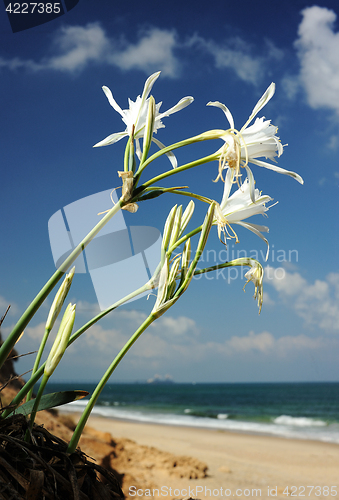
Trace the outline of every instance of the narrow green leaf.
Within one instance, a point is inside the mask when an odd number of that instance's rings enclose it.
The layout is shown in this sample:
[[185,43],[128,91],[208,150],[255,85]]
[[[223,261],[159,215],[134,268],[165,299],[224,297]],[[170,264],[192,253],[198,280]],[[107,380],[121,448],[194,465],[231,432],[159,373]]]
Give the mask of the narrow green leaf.
[[[69,391],[58,392],[47,394],[42,396],[37,411],[45,410],[84,398],[89,394],[87,391],[77,390]],[[22,414],[27,415],[31,414],[34,404],[34,399],[29,401],[18,407],[14,410],[16,414]]]

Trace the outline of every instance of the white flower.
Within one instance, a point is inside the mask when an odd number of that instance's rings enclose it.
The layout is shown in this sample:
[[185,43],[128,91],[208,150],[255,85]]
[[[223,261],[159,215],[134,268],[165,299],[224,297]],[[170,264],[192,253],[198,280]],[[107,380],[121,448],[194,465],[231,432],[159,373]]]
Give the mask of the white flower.
[[[108,87],[104,86],[103,90],[111,106],[121,115],[122,119],[126,126],[125,131],[112,134],[93,146],[98,147],[113,144],[125,137],[130,137],[133,132],[133,136],[137,141],[137,152],[141,151],[138,143],[138,139],[143,138],[147,121],[149,102],[149,95],[154,83],[161,73],[159,72],[153,74],[146,80],[142,95],[137,97],[135,103],[129,98],[129,109],[122,110],[113,97],[112,93]],[[159,128],[163,128],[162,118],[166,117],[184,108],[193,102],[193,97],[184,97],[177,104],[165,112],[160,113],[161,101],[155,107],[155,113],[153,133],[156,133]],[[153,137],[153,141],[161,148],[165,146]]]
[[155,317],[159,317],[170,307],[177,301],[180,295],[175,296],[176,286],[176,279],[178,274],[180,262],[181,257],[179,256],[174,260],[171,269],[170,266],[169,259],[167,255],[166,255],[160,272],[158,286],[157,298],[153,308],[151,312]]
[[[260,233],[269,231],[268,227],[246,222],[244,220],[254,215],[260,214],[265,215],[269,208],[264,205],[273,200],[267,195],[261,195],[258,189],[254,189],[254,180],[252,172],[246,167],[248,175],[243,184],[230,196],[230,192],[235,174],[234,170],[228,169],[225,180],[223,197],[220,205],[216,204],[215,217],[213,224],[218,226],[218,235],[220,240],[223,232],[225,243],[227,238],[235,238],[236,242],[239,242],[237,234],[230,224],[235,224],[240,225],[248,229],[258,236],[268,245],[268,240]],[[268,247],[266,258],[267,259],[269,249]]]
[[263,300],[263,278],[264,272],[262,267],[260,263],[254,259],[250,259],[249,263],[252,267],[246,272],[245,277],[247,280],[244,286],[244,290],[246,286],[251,280],[254,284],[255,288],[254,298],[258,300],[259,314],[260,314],[262,306]]
[[53,327],[56,320],[60,312],[66,297],[68,293],[74,276],[75,265],[68,274],[67,274],[54,299],[51,307],[49,313],[46,323],[45,328],[50,331]]
[[76,304],[72,305],[71,302],[67,307],[64,314],[60,324],[59,329],[54,342],[51,349],[45,365],[44,373],[49,377],[51,376],[61,359],[66,349],[72,330],[74,324],[75,316]]
[[275,83],[271,84],[255,106],[248,120],[240,130],[235,129],[233,117],[228,108],[223,104],[217,101],[208,103],[207,105],[218,107],[223,110],[229,123],[231,128],[227,130],[222,138],[225,142],[219,152],[219,174],[217,179],[222,178],[222,170],[228,168],[234,169],[236,181],[239,185],[240,167],[246,166],[250,162],[256,165],[267,168],[292,177],[303,185],[303,179],[297,173],[283,169],[268,162],[256,159],[262,157],[275,161],[275,156],[280,157],[283,152],[283,147],[279,139],[276,135],[278,129],[268,120],[263,117],[255,120],[254,124],[248,126],[253,119],[271,98],[274,94],[275,90]]

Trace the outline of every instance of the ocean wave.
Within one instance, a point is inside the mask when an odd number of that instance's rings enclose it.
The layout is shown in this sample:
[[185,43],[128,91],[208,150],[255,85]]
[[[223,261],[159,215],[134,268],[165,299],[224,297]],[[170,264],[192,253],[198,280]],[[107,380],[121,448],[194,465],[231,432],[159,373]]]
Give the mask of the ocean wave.
[[[259,422],[239,420],[234,420],[230,418],[225,414],[219,414],[217,418],[201,417],[191,414],[186,411],[182,414],[160,413],[125,409],[115,406],[95,406],[92,412],[93,415],[116,419],[146,423],[211,429],[256,434],[265,434],[294,439],[299,439],[318,440],[328,442],[339,443],[339,424],[333,424],[329,425],[325,422],[305,417],[294,417],[286,415],[282,415],[274,419],[270,422]],[[61,407],[61,411],[82,412],[87,403],[86,399],[70,403]]]
[[272,420],[274,423],[280,425],[278,424],[290,426],[307,427],[313,427],[311,426],[322,427],[327,425],[326,421],[311,419],[313,418],[303,417],[294,417],[287,415],[282,415]]

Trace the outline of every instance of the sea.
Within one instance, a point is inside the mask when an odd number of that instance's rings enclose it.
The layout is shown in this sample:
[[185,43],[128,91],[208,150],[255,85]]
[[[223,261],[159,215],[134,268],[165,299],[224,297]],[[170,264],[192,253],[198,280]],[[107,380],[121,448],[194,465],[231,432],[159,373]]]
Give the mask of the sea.
[[[339,444],[339,382],[324,383],[133,383],[107,384],[91,414],[111,419],[115,419],[153,424],[192,427],[234,432],[277,436],[285,438],[315,440]],[[77,389],[93,392],[96,384],[72,383],[59,384],[53,383],[48,385],[49,392]],[[82,412],[89,399],[87,398],[59,407],[64,412]]]

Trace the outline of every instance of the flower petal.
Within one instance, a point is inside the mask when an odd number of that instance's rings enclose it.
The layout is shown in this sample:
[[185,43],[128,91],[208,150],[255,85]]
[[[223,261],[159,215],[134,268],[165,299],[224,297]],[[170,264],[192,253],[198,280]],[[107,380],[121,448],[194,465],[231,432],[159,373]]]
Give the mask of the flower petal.
[[115,133],[110,135],[103,140],[95,144],[93,147],[99,147],[113,144],[117,142],[128,135],[129,134],[125,131],[126,132]]
[[191,104],[194,100],[194,98],[190,96],[186,96],[188,97],[183,98],[174,106],[165,112],[158,115],[156,119],[162,119],[160,118],[165,117],[177,112]]
[[169,271],[169,266],[168,259],[166,256],[160,272],[158,289],[156,301],[152,310],[151,314],[155,313],[163,303],[165,301],[167,292],[168,279]]
[[124,117],[124,115],[123,111],[119,105],[117,103],[113,97],[112,93],[108,87],[104,86],[102,88],[111,106],[123,117]]
[[141,98],[143,104],[146,100],[155,82],[158,78],[161,72],[160,71],[153,74],[146,80]]
[[[177,160],[175,156],[172,151],[170,151],[166,153],[166,155],[171,163],[173,168],[176,168],[177,166]],[[160,149],[164,149],[166,146],[157,139],[153,137],[152,140]]]
[[247,126],[258,113],[267,103],[273,96],[275,92],[275,84],[272,82],[271,84],[260,99],[259,100],[253,110],[249,118],[245,124],[242,128],[241,131],[245,129]]
[[265,226],[261,226],[254,224],[243,222],[237,222],[236,224],[240,225],[251,231],[263,240],[267,245],[267,252],[265,257],[265,261],[267,261],[269,253],[269,243],[267,239],[262,235],[260,231],[262,231],[269,232],[269,228]]
[[220,101],[214,101],[216,102],[211,102],[207,103],[207,106],[212,106],[219,107],[224,112],[229,123],[231,129],[234,129],[234,122],[233,117],[230,111],[224,104],[219,102]]
[[259,166],[267,168],[279,173],[291,176],[292,177],[297,180],[300,184],[303,184],[304,182],[301,176],[293,171],[289,171],[269,163],[258,160],[251,159],[251,163],[255,164]]
[[245,168],[247,173],[248,181],[249,179],[250,195],[251,201],[254,203],[256,203],[255,196],[255,182],[253,174],[250,168],[246,165],[245,164]]
[[220,204],[220,208],[222,211],[225,207],[229,198],[230,192],[233,184],[234,174],[234,169],[228,168],[227,171],[225,178],[224,186],[224,190],[222,200]]

